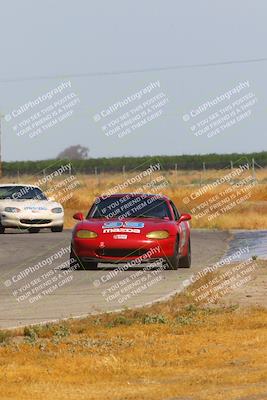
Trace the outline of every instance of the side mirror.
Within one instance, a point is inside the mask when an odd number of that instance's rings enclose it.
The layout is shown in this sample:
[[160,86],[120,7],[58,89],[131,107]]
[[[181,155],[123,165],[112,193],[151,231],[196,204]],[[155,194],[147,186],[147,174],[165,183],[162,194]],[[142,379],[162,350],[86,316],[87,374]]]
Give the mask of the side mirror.
[[84,213],[78,212],[73,215],[73,219],[81,221],[84,220],[84,215],[82,214]]
[[178,223],[181,223],[182,222],[191,220],[191,215],[187,213],[183,213],[185,214],[181,214],[180,219],[179,217]]

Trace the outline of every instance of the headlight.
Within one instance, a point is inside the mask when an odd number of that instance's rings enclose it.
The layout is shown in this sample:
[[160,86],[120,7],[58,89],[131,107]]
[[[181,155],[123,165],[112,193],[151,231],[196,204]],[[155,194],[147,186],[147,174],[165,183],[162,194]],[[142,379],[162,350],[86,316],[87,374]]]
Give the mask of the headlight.
[[147,234],[146,237],[152,239],[164,239],[169,237],[169,232],[164,230],[159,230],[161,231],[153,231]]
[[59,207],[55,207],[57,208],[53,208],[52,211],[51,209],[52,213],[57,213],[58,214],[63,212],[63,209]]
[[16,213],[20,212],[21,210],[21,209],[14,207],[6,207],[4,210],[5,212]]
[[89,239],[92,238],[96,238],[98,236],[97,233],[93,232],[94,231],[84,230],[80,230],[76,233],[76,237],[81,238]]

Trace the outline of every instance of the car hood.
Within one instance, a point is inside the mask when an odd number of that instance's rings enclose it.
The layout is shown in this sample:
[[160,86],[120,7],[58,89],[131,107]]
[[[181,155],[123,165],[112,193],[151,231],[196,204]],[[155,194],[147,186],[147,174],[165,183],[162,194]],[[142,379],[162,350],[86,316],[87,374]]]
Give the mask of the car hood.
[[7,207],[14,207],[27,211],[48,211],[52,209],[57,207],[61,207],[64,208],[58,203],[53,201],[45,200],[0,200],[0,211],[2,211]]
[[132,220],[128,219],[123,220],[113,219],[87,219],[82,221],[77,224],[74,230],[82,230],[80,229],[92,230],[99,234],[103,233],[108,234],[120,233],[137,234],[135,233],[146,234],[154,230],[167,230],[171,232],[175,225],[175,221],[166,220],[155,218],[144,218],[137,219]]

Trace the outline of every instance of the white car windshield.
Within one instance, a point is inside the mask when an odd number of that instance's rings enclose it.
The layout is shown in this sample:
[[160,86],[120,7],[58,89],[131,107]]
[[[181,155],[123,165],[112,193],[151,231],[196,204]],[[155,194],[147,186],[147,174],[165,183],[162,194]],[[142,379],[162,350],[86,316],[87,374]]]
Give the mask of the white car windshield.
[[47,198],[42,191],[38,188],[30,186],[4,186],[0,187],[0,200],[47,200]]

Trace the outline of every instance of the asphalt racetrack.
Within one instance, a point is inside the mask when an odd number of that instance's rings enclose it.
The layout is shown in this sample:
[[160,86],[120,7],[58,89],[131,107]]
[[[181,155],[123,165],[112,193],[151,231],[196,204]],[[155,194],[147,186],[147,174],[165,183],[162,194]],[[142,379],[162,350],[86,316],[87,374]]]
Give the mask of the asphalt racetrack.
[[143,305],[164,298],[175,292],[183,289],[185,280],[198,271],[220,260],[223,255],[227,253],[232,236],[229,232],[219,231],[193,230],[191,235],[192,245],[192,267],[188,269],[180,269],[176,271],[157,269],[144,271],[142,267],[114,273],[115,265],[100,264],[97,271],[72,271],[62,268],[69,258],[68,247],[70,245],[71,231],[66,229],[63,233],[53,233],[46,231],[36,234],[7,230],[5,234],[0,236],[1,251],[0,258],[0,329],[73,317],[84,316],[91,313],[102,312]]

